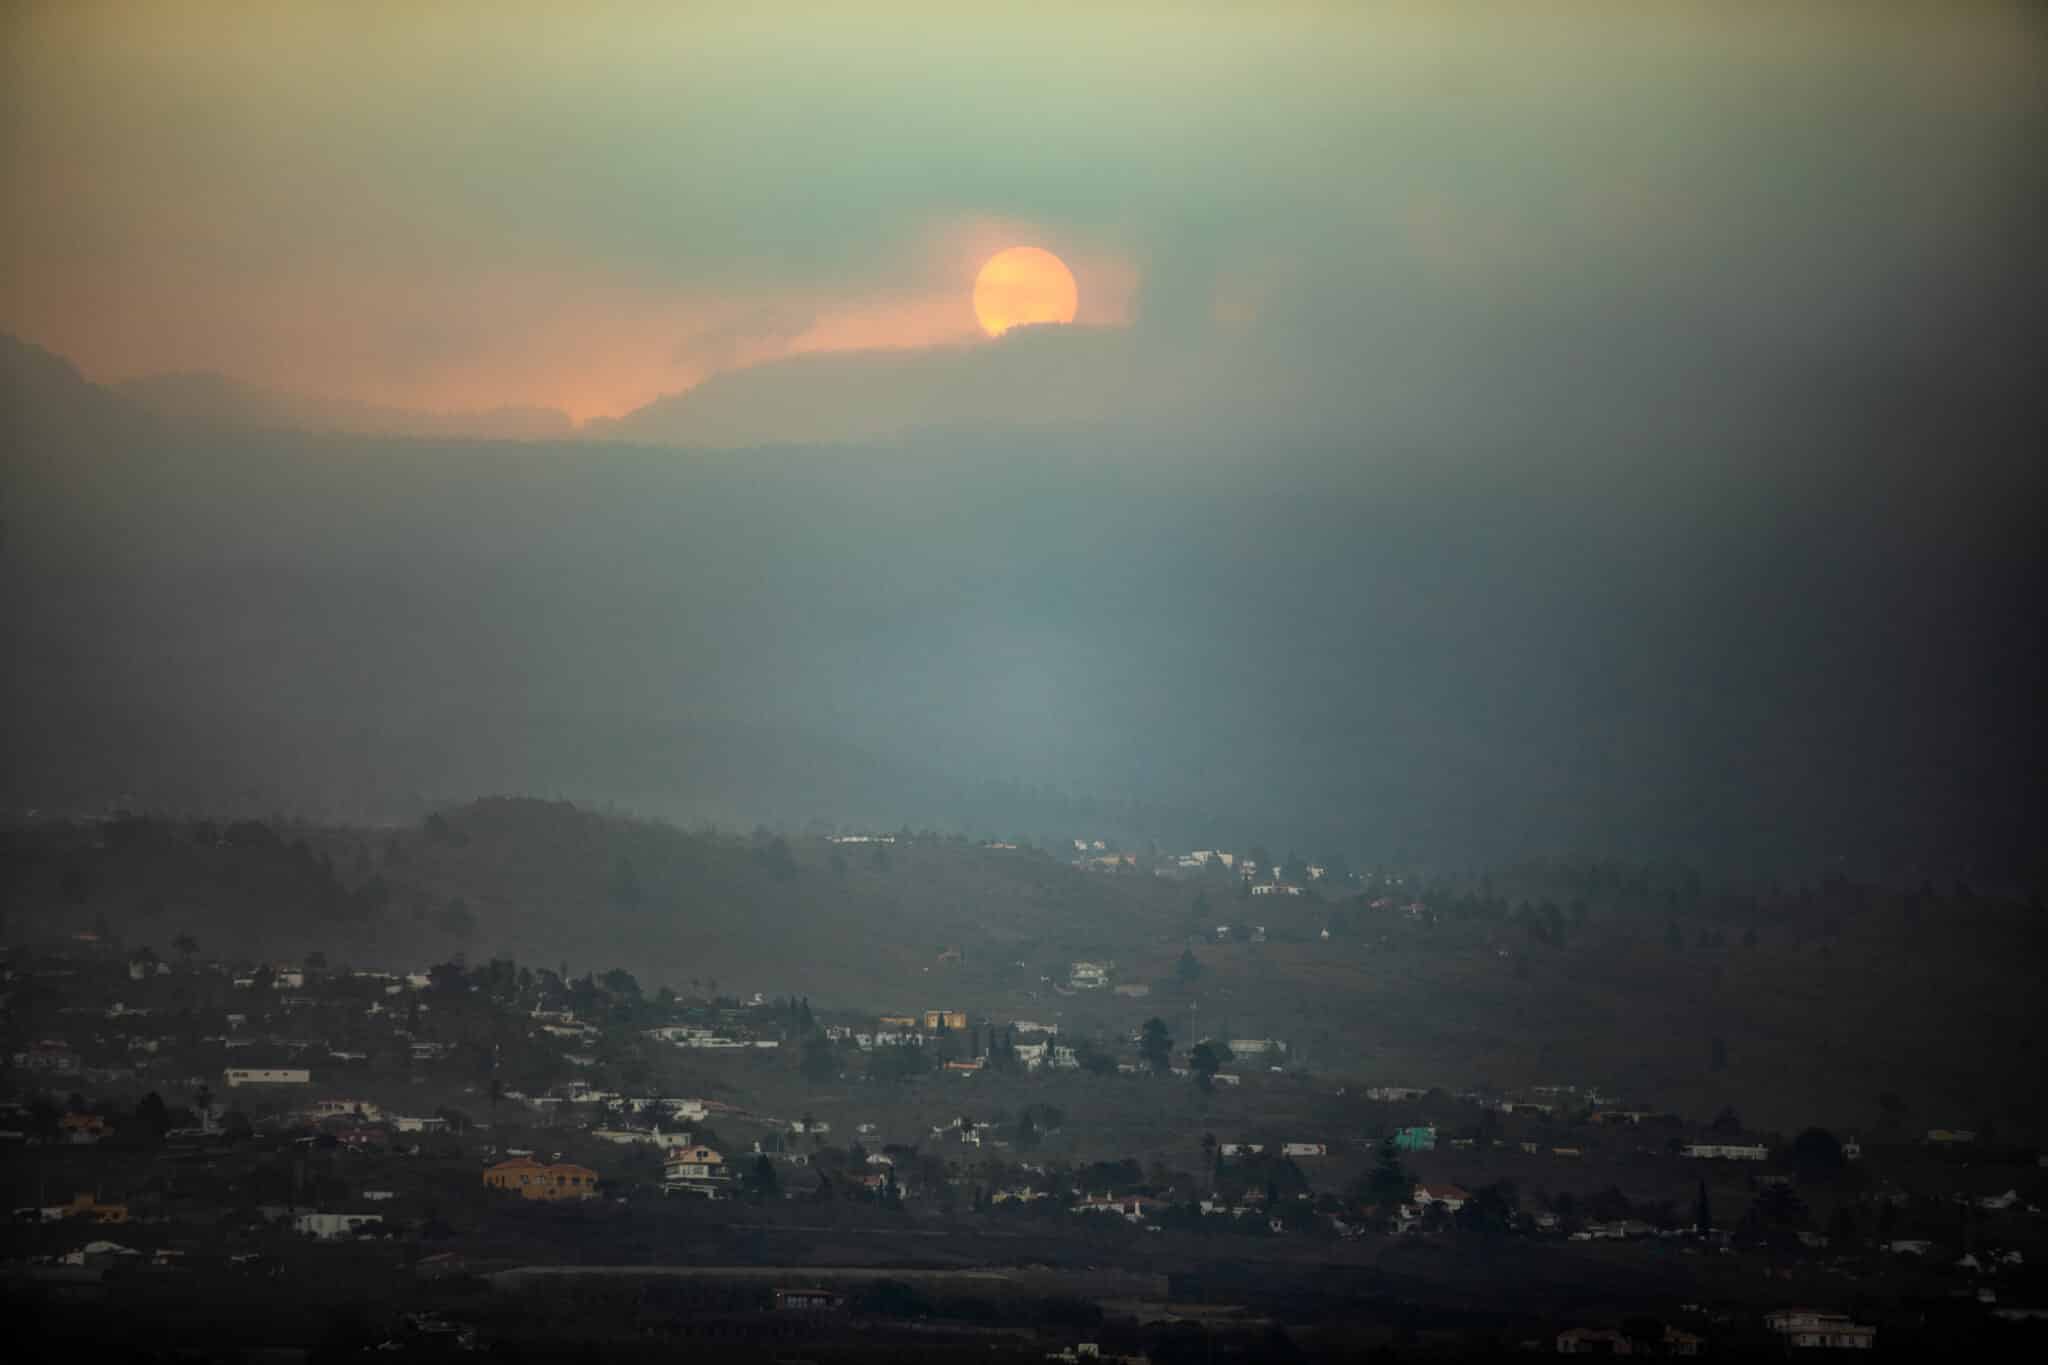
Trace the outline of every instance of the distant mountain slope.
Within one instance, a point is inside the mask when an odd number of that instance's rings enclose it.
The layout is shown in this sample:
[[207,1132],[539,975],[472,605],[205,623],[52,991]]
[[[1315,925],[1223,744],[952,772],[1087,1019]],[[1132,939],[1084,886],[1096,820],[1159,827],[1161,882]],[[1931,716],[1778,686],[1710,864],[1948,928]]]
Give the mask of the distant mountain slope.
[[379,436],[519,441],[566,439],[574,433],[574,422],[559,410],[535,407],[505,407],[468,412],[434,412],[288,393],[243,383],[220,374],[199,372],[145,376],[113,384],[111,390],[160,418],[180,423],[236,430],[287,430]]
[[[999,341],[951,346],[802,355],[714,375],[692,390],[661,398],[616,419],[588,422],[582,434],[593,439],[715,448],[784,444],[868,442],[926,429],[985,430],[1102,424],[1130,426],[1156,415],[1177,372],[1171,367],[1162,372],[1156,356],[1141,370],[1130,337],[1116,329],[1040,327],[1015,329]],[[1198,388],[1176,399],[1183,407],[1201,393]]]

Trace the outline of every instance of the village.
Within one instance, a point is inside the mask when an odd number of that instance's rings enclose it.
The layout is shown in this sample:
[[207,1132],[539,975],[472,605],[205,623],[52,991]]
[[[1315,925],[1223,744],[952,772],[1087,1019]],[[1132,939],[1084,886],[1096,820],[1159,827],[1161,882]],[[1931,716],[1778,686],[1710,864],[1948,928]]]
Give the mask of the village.
[[[580,976],[499,961],[397,972],[207,958],[188,940],[169,957],[84,936],[7,958],[8,1088],[0,1113],[12,1217],[2,1272],[13,1285],[117,1304],[135,1282],[274,1267],[295,1247],[346,1246],[422,1273],[549,1262],[603,1227],[520,1221],[522,1207],[599,1210],[725,1226],[806,1216],[871,1224],[878,1246],[912,1226],[959,1236],[1011,1235],[1133,1264],[1235,1257],[1401,1258],[1404,1247],[1502,1248],[1690,1275],[1716,1289],[1664,1305],[1648,1341],[1644,1315],[1553,1323],[1554,1350],[1698,1353],[1720,1342],[1863,1349],[1900,1330],[1900,1315],[1851,1312],[1875,1284],[1912,1286],[1918,1319],[2017,1329],[2048,1318],[2042,1275],[2043,1157],[1953,1128],[1871,1135],[1752,1132],[1734,1115],[1658,1114],[1594,1084],[1554,1084],[1506,1094],[1444,1081],[1319,1075],[1274,1037],[1175,1038],[1141,998],[1115,996],[1113,962],[1075,960],[1049,997],[1097,995],[1127,1012],[1127,1028],[1083,1031],[948,1000],[854,1016],[789,996],[647,994],[620,968]],[[773,1290],[813,1310],[859,1302],[795,1266]]]

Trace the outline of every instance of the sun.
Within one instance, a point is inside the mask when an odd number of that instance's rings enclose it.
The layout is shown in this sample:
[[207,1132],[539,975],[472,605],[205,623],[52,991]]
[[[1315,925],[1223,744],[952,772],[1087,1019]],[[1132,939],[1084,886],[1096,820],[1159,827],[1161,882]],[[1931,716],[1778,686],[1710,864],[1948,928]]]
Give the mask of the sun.
[[1039,247],[1017,246],[998,252],[983,265],[976,279],[973,296],[974,311],[981,327],[991,337],[1000,336],[1014,326],[1043,323],[1071,323],[1077,314],[1078,292],[1073,274],[1058,256]]

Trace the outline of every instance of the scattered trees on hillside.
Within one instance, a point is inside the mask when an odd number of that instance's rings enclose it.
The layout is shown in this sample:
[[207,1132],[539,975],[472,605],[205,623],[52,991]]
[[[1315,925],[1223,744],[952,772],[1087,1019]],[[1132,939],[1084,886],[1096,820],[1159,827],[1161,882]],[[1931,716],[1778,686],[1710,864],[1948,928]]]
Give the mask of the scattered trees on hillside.
[[870,1077],[883,1082],[900,1082],[925,1073],[931,1069],[930,1061],[921,1047],[914,1043],[880,1044],[869,1055],[867,1070]]

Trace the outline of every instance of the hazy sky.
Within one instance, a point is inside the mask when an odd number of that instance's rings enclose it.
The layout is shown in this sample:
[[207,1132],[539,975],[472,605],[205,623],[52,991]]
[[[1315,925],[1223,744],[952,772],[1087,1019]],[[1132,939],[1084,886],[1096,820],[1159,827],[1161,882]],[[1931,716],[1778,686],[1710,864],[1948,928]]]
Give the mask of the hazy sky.
[[[97,390],[34,347],[0,343],[0,502],[9,513],[0,637],[22,642],[0,698],[17,725],[0,783],[27,805],[340,810],[376,820],[487,791],[552,792],[740,822],[947,820],[1042,835],[1065,821],[1033,797],[961,804],[988,782],[1175,809],[1126,828],[1177,841],[1258,837],[1467,859],[1558,849],[1661,850],[1757,868],[1856,856],[1890,867],[2039,865],[2041,636],[2048,85],[2039,7],[1954,4],[1428,4],[1411,6],[1017,6],[16,5],[6,8],[0,326],[108,381],[191,370],[358,405],[559,405],[602,441],[479,443],[476,432],[547,434],[547,421],[422,424],[447,439],[380,440],[280,399],[258,421],[171,419],[243,403],[236,385],[183,379]],[[977,267],[1013,243],[1056,251],[1079,281],[1077,323],[982,338],[970,304]]]
[[1123,6],[185,4],[10,4],[4,21],[5,255],[0,326],[73,358],[96,380],[197,369],[313,394],[443,409],[544,403],[583,418],[620,414],[721,372],[803,352],[981,343],[968,301],[976,266],[1001,245],[1035,243],[1061,254],[1080,280],[1081,322],[1129,330],[1125,364],[1154,383],[1276,409],[1345,386],[1360,356],[1484,331],[1497,313],[1684,311],[1690,326],[1767,330],[1779,346],[1829,346],[1847,331],[1921,325],[1962,275],[2013,250],[2039,223],[2025,217],[2044,104],[2043,30],[2030,7],[1956,4]]

